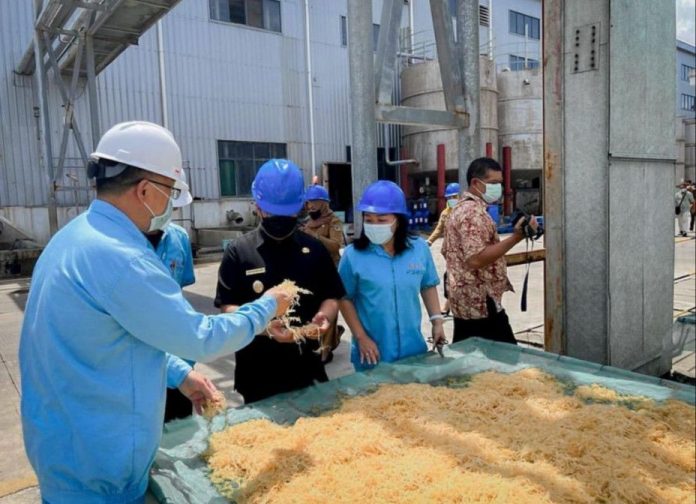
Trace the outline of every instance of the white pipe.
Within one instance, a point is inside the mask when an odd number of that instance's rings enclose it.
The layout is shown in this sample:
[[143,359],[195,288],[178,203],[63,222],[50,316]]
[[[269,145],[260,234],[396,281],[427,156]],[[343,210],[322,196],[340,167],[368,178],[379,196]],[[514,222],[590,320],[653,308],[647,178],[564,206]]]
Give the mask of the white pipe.
[[396,166],[404,164],[419,164],[419,161],[415,159],[409,159],[394,161],[390,160],[390,140],[389,135],[388,124],[384,122],[383,127],[384,142],[385,158],[385,163],[390,166]]
[[311,50],[310,27],[309,0],[304,0],[305,16],[305,45],[306,57],[307,79],[308,106],[309,110],[310,147],[311,168],[312,178],[316,176],[315,141],[314,117],[313,106],[313,93],[312,70]]
[[167,96],[166,77],[165,66],[164,51],[163,34],[162,21],[161,19],[156,22],[158,52],[159,70],[160,92],[160,97],[162,117],[162,125],[169,130],[169,119],[167,103]]
[[409,0],[409,34],[410,46],[408,52],[414,55],[415,46],[415,42],[414,19],[414,4],[415,0]]
[[494,55],[493,46],[493,17],[492,0],[488,0],[488,12],[489,22],[488,33],[489,55],[489,59],[493,60],[493,53]]
[[528,54],[527,52],[528,32],[528,26],[526,22],[525,24],[524,45],[524,68],[526,71],[527,67]]

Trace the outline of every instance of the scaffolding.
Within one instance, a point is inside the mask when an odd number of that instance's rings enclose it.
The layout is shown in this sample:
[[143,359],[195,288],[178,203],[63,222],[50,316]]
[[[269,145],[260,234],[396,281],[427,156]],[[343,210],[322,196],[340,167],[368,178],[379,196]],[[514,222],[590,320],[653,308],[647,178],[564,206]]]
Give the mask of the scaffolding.
[[[57,206],[57,192],[66,189],[73,191],[89,191],[89,187],[78,186],[75,173],[70,173],[68,177],[73,183],[66,188],[62,182],[67,163],[73,165],[66,156],[69,139],[72,136],[80,156],[78,164],[85,165],[88,159],[88,148],[94,150],[100,136],[96,81],[96,76],[131,45],[137,45],[140,37],[181,0],[34,0],[34,35],[15,71],[19,75],[34,75],[38,97],[42,146],[41,158],[49,180],[48,208],[50,233],[54,234],[58,229]],[[49,95],[49,74],[61,97],[62,130],[58,154],[55,158],[50,124]],[[80,86],[85,86],[88,94],[89,116],[87,127],[91,134],[91,144],[87,147],[82,130],[75,115],[75,104]]]

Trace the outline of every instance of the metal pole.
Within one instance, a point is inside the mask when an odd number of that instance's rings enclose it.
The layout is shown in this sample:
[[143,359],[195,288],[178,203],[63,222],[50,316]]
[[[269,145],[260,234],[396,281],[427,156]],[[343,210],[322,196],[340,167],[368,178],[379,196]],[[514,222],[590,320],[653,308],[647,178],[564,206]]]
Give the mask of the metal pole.
[[169,130],[169,116],[167,102],[166,68],[165,67],[164,49],[163,32],[162,21],[161,19],[156,22],[156,26],[158,51],[159,75],[160,93],[160,101],[162,117],[162,125]]
[[[86,57],[87,83],[89,101],[90,121],[92,141],[92,148],[95,152],[100,137],[99,112],[99,105],[97,100],[96,79],[96,74],[93,41],[92,35],[87,34],[85,39]],[[95,15],[93,12],[90,24],[94,23]]]
[[488,31],[489,59],[493,60],[494,56],[493,45],[493,15],[492,0],[488,0],[488,7],[489,27]]
[[312,177],[316,177],[315,132],[313,102],[312,62],[311,55],[311,37],[309,7],[309,0],[304,0],[305,20],[305,50],[306,58],[307,80],[307,86],[309,119],[310,149],[311,169]]
[[[54,236],[58,229],[58,224],[56,190],[54,171],[48,96],[48,80],[44,62],[45,46],[39,27],[34,29],[34,58],[36,67],[35,78],[40,105],[39,110],[41,118],[40,125],[40,134],[43,140],[43,150],[42,154],[44,167],[48,176],[48,185],[47,204],[50,236]],[[34,7],[35,19],[38,20],[43,4],[42,0],[34,0]]]
[[[414,28],[415,24],[414,15],[414,6],[415,0],[409,0],[409,10],[408,14],[409,18],[409,47],[408,52],[412,55],[414,54],[415,42],[415,35]],[[412,60],[408,60],[408,63],[412,63]]]
[[436,153],[437,165],[437,188],[438,210],[440,213],[446,207],[445,199],[446,167],[446,148],[445,144],[438,144]]
[[479,0],[458,0],[457,19],[457,38],[463,78],[466,109],[469,115],[469,126],[458,130],[459,160],[459,181],[462,188],[467,188],[466,172],[470,163],[480,156],[480,88],[479,65]]
[[357,204],[364,189],[378,178],[376,151],[375,88],[374,83],[372,21],[372,0],[348,0],[348,28],[351,111],[352,146],[351,150],[352,170],[352,192],[354,212],[354,232],[357,237],[362,229],[362,223],[357,214]]
[[544,198],[545,236],[544,240],[546,252],[545,271],[545,350],[556,353],[566,353],[565,312],[564,306],[566,277],[564,273],[565,261],[564,208],[564,107],[564,19],[563,12],[564,0],[544,0],[543,5],[543,37],[542,42],[543,58],[543,119],[544,179],[543,190]]
[[524,69],[526,70],[528,67],[527,60],[528,62],[528,26],[525,22],[524,45]]
[[504,215],[508,216],[512,214],[513,208],[513,194],[511,176],[511,146],[504,146],[502,154],[504,177]]

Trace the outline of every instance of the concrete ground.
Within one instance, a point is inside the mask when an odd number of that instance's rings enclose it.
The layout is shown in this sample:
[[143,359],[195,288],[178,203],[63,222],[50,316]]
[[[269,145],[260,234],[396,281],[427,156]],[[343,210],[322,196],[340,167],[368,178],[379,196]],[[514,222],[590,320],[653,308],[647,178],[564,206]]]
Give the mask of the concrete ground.
[[[17,356],[19,333],[28,287],[28,278],[0,282],[0,391],[5,399],[0,406],[0,454],[0,504],[32,504],[41,502],[33,473],[24,453],[19,414],[19,374]],[[539,347],[543,345],[543,263],[533,263],[530,269],[528,311],[524,313],[519,308],[521,288],[526,266],[517,266],[509,269],[510,279],[517,292],[506,294],[503,302],[518,340],[523,343]],[[675,238],[675,274],[674,317],[690,312],[694,314],[696,301],[696,241],[691,233],[688,238]],[[201,312],[216,313],[213,303],[218,263],[209,263],[196,266],[197,283],[185,290],[187,298]],[[233,390],[234,357],[230,356],[208,364],[200,364],[196,367],[209,376],[224,393],[231,405],[240,405],[240,397]],[[334,361],[327,366],[328,375],[333,378],[354,372],[349,360],[350,337],[348,332],[335,353]],[[674,359],[674,367],[683,374],[693,377],[696,373],[696,356],[692,339],[681,355]],[[440,253],[441,240],[431,248],[439,273],[444,272],[444,261]],[[423,333],[428,336],[430,323],[423,317]],[[451,320],[444,325],[451,339],[452,325]],[[524,251],[524,244],[520,244],[513,251]],[[544,243],[538,243],[535,248],[542,248]]]

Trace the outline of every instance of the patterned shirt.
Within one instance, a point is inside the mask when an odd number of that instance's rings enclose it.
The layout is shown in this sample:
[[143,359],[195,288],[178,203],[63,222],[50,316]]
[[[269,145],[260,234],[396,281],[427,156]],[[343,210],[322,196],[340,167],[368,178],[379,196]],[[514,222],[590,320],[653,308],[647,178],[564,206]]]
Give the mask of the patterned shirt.
[[469,193],[465,193],[454,208],[446,225],[445,236],[442,251],[447,263],[449,299],[454,318],[477,319],[487,318],[486,297],[490,296],[500,310],[503,293],[507,291],[514,291],[508,278],[505,259],[501,257],[494,262],[482,268],[474,269],[466,265],[467,260],[483,251],[487,247],[500,241],[495,224],[486,211],[486,202]]

